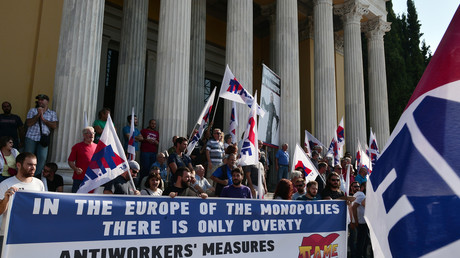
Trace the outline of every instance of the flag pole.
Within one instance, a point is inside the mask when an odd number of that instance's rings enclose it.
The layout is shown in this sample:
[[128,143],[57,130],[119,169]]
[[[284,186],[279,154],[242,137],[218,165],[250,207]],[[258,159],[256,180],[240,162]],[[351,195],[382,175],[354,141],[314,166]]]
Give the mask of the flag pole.
[[216,109],[215,107],[213,117],[210,123],[210,127],[213,125],[214,119],[217,112],[218,104],[219,104],[220,96],[218,96],[218,99],[216,105]]
[[197,126],[196,122],[192,130],[192,131],[189,135],[188,139],[189,141],[192,137],[193,139],[193,134],[196,128],[196,124]]
[[130,180],[131,183],[133,188],[133,193],[137,190],[134,183],[131,173],[130,169],[129,168],[128,173]]

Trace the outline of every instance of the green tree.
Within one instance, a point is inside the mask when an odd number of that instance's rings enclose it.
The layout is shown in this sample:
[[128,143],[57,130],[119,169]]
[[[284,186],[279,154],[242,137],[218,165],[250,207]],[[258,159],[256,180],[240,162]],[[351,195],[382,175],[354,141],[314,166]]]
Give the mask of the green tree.
[[406,71],[406,58],[404,49],[405,41],[404,35],[405,25],[402,19],[396,16],[393,10],[392,1],[387,2],[387,11],[388,9],[387,21],[392,23],[390,31],[386,33],[384,42],[386,66],[389,113],[390,130],[392,130],[396,124],[403,110],[408,99],[402,92],[407,92],[408,78]]
[[421,47],[420,38],[423,34],[420,31],[420,24],[413,0],[407,0],[407,15],[404,14],[399,17],[394,14],[392,1],[386,2],[387,12],[388,10],[387,21],[392,23],[390,31],[385,36],[385,52],[389,111],[390,131],[394,128],[406,106],[431,57],[431,52],[426,44],[423,41]]

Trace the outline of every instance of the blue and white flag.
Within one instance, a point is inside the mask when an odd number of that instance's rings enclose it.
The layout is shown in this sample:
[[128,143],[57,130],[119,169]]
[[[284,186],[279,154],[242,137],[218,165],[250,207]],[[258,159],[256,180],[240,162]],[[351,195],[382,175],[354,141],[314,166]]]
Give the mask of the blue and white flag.
[[336,131],[337,137],[337,142],[339,154],[340,157],[343,157],[343,146],[345,145],[344,132],[344,125],[343,116],[341,120],[339,123]]
[[372,246],[376,257],[459,257],[460,243],[460,197],[460,139],[458,131],[460,126],[460,57],[460,9],[459,8],[416,88],[398,123],[394,129],[386,146],[379,157],[368,182],[365,217],[371,232]]
[[134,126],[135,122],[134,115],[134,107],[132,107],[131,123],[130,128],[129,138],[128,142],[127,151],[127,158],[129,161],[134,160],[135,160],[136,153],[135,142],[134,130],[135,130]]
[[[250,112],[246,130],[244,134],[244,139],[240,154],[240,166],[251,165],[258,165],[259,161],[258,152],[258,144],[257,115],[257,111],[256,109],[257,105],[253,105]],[[255,95],[257,98],[257,91]],[[254,104],[257,104],[256,100]]]
[[306,148],[308,152],[307,155],[311,156],[312,150],[313,150],[315,146],[319,146],[324,147],[324,145],[316,138],[310,133],[309,134],[308,130],[305,130],[305,134],[304,145]]
[[335,134],[332,140],[328,149],[327,155],[332,157],[334,159],[333,164],[334,166],[340,164],[340,156],[338,144],[337,135]]
[[372,130],[372,128],[370,128],[369,144],[369,148],[368,150],[369,156],[373,165],[375,165],[375,163],[378,158],[379,152],[379,148],[377,142],[377,140],[375,134]]
[[87,193],[96,188],[110,181],[129,169],[129,166],[121,143],[118,138],[110,116],[109,114],[106,125],[96,148],[96,150],[92,157],[84,178],[77,193]]
[[232,102],[232,107],[230,119],[229,132],[232,138],[232,143],[236,143],[238,142],[237,133],[238,121],[236,109],[236,102]]
[[[255,98],[240,84],[240,83],[233,74],[227,64],[219,95],[219,97],[234,101],[240,103],[247,104],[250,109],[255,101],[256,104]],[[257,112],[262,118],[266,112],[258,105],[257,106]]]
[[205,128],[208,123],[211,113],[215,96],[216,88],[214,88],[214,89],[210,96],[209,97],[207,102],[203,109],[197,122],[200,126],[197,132],[193,135],[188,144],[187,149],[186,156],[190,156],[193,150],[198,142],[201,138],[203,134]]

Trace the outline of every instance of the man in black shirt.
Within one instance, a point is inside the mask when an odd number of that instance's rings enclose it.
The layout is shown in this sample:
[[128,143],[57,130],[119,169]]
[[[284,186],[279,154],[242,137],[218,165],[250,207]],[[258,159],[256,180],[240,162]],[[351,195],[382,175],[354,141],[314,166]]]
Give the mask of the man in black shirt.
[[41,178],[44,184],[45,188],[45,190],[52,192],[63,192],[63,177],[55,173],[58,169],[58,167],[56,163],[49,162],[51,163],[46,163],[43,169],[41,176]]
[[326,186],[322,192],[321,191],[321,196],[323,200],[328,200],[341,199],[350,202],[354,201],[356,199],[353,197],[346,197],[344,192],[340,189],[340,178],[339,174],[335,172],[331,172],[327,178],[326,182]]
[[173,198],[177,196],[198,196],[204,199],[208,197],[206,193],[200,193],[192,187],[191,186],[190,181],[191,183],[192,176],[190,170],[186,167],[179,167],[176,171],[176,181],[172,184],[168,185],[168,186],[163,193],[164,196],[168,196],[168,195]]

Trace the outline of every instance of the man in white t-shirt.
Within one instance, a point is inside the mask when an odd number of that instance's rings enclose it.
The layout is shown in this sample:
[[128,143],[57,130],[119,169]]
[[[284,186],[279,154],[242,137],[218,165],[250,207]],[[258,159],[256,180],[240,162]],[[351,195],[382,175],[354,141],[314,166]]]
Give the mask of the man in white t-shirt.
[[356,192],[353,196],[357,199],[353,203],[352,208],[354,220],[352,228],[357,228],[357,236],[356,257],[368,257],[367,254],[368,246],[370,242],[369,230],[364,217],[366,202],[366,182],[363,182],[360,186],[360,191]]
[[[15,192],[23,190],[34,191],[45,191],[45,189],[42,181],[34,177],[35,172],[37,164],[37,159],[35,155],[29,152],[23,152],[16,157],[17,175],[9,178],[5,180],[0,183],[0,212],[3,216],[0,231],[0,238],[3,243],[3,239],[6,221],[6,213],[9,201],[11,197]],[[1,243],[0,248],[1,250]]]

